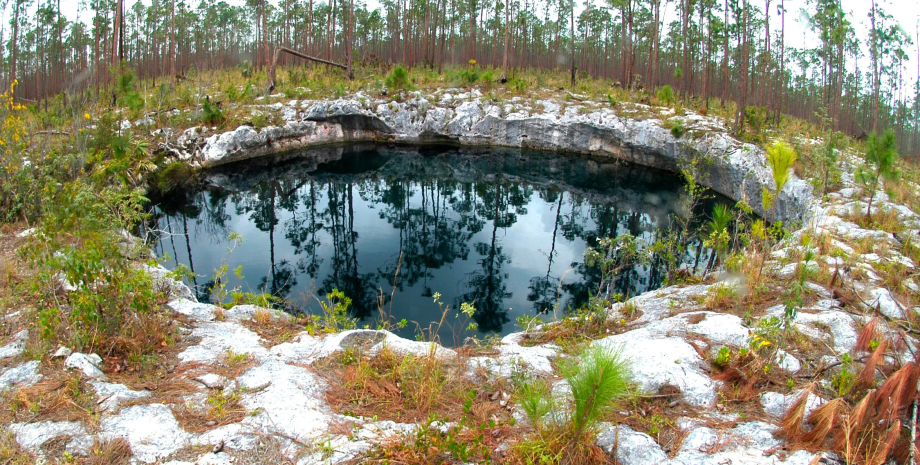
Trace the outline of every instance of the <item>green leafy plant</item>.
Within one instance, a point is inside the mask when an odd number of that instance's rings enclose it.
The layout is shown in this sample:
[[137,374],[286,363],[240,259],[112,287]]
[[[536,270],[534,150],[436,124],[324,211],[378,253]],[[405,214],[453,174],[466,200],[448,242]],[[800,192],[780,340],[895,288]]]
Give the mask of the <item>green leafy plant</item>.
[[132,260],[142,254],[142,243],[132,238],[127,231],[144,218],[143,206],[146,201],[140,190],[116,186],[98,186],[79,181],[46,190],[44,221],[29,243],[21,252],[35,270],[34,278],[28,283],[37,307],[37,323],[44,341],[60,341],[67,345],[107,353],[147,353],[167,338],[167,326],[159,318],[163,296],[156,291],[151,276],[131,264]]
[[871,134],[867,140],[865,158],[866,164],[857,171],[856,178],[869,190],[870,194],[867,210],[867,216],[871,221],[872,215],[872,204],[878,189],[880,180],[884,179],[891,181],[897,179],[898,172],[895,167],[895,163],[898,157],[898,149],[896,144],[894,132],[889,129],[879,138],[875,133]]
[[600,345],[593,345],[584,351],[579,358],[579,362],[576,368],[570,368],[566,378],[571,388],[573,403],[574,404],[570,424],[576,441],[580,438],[583,432],[594,425],[596,421],[612,407],[617,399],[623,396],[628,390],[630,379],[629,363],[619,353]]
[[712,363],[716,367],[721,369],[727,367],[731,361],[732,355],[731,350],[727,347],[721,347],[717,355]]
[[792,176],[792,168],[798,158],[797,154],[793,148],[784,142],[778,140],[766,148],[767,154],[767,161],[771,168],[771,173],[776,188],[772,193],[765,188],[763,192],[763,201],[765,208],[771,208],[773,221],[775,221],[777,209],[777,201],[779,194]]
[[732,219],[732,214],[728,205],[722,204],[714,206],[711,218],[704,224],[703,228],[704,246],[711,248],[713,251],[711,255],[705,271],[707,274],[716,264],[716,259],[721,259],[728,251],[732,238],[728,231],[730,223]]
[[212,103],[208,97],[202,104],[200,116],[202,121],[208,124],[212,124],[213,125],[222,123],[224,120],[223,110],[216,104]]
[[682,121],[675,120],[674,119],[671,123],[670,133],[676,138],[678,139],[682,137],[686,134],[687,130]]
[[529,421],[539,433],[543,428],[543,418],[554,409],[554,400],[551,395],[551,387],[548,381],[544,378],[535,378],[523,382],[518,386],[515,397],[518,405],[523,409]]
[[837,168],[838,157],[837,150],[842,134],[838,132],[832,132],[826,136],[825,141],[820,150],[819,159],[821,164],[823,183],[823,194],[827,195],[830,183],[840,174]]
[[666,85],[661,87],[656,90],[656,96],[661,104],[665,106],[670,106],[676,100],[676,96],[671,86],[670,85]]
[[650,259],[649,255],[643,241],[630,234],[626,233],[613,238],[599,238],[597,247],[588,247],[583,254],[585,265],[589,267],[598,266],[601,271],[601,278],[596,297],[605,299],[610,296],[610,291],[613,287],[613,279],[624,269],[638,264],[647,263]]
[[409,86],[409,74],[407,70],[399,64],[384,78],[384,85],[391,90],[408,90]]

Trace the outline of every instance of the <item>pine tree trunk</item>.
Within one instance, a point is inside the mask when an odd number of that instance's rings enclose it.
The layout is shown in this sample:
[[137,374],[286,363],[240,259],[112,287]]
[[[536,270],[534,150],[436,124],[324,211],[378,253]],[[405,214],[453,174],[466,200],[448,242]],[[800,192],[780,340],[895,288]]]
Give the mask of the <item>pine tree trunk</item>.
[[748,17],[747,0],[743,0],[742,5],[743,5],[741,38],[742,42],[741,47],[741,60],[739,67],[741,72],[739,96],[738,97],[738,105],[735,124],[735,134],[741,134],[744,128],[744,124],[748,86],[748,70],[749,66],[748,47]]
[[175,4],[176,0],[171,0],[170,27],[169,42],[170,40],[169,49],[170,75],[174,85],[177,79],[176,66],[176,37],[175,14]]
[[[18,54],[19,20],[22,0],[15,0],[13,26],[13,36],[11,42],[11,63],[10,84],[17,81],[18,77],[17,70]],[[15,88],[13,93],[15,94]]]
[[876,26],[876,5],[875,0],[872,0],[870,13],[871,31],[871,54],[873,77],[873,131],[878,134],[878,130],[879,94],[879,90],[880,84],[879,80],[878,51],[878,40]]
[[770,60],[770,24],[769,20],[770,16],[770,0],[766,0],[765,19],[765,37],[764,41],[765,50],[761,68],[760,91],[759,106],[764,107],[766,104],[765,98],[768,79],[768,68]]
[[722,68],[723,74],[722,85],[721,106],[723,109],[728,98],[729,87],[728,78],[729,39],[727,29],[729,16],[728,0],[725,0],[724,9],[724,22],[726,29],[724,32],[723,41],[723,57]]
[[570,68],[571,72],[571,85],[573,92],[575,89],[575,84],[576,80],[575,75],[575,47],[574,6],[574,0],[570,0],[570,7],[571,25],[570,29],[571,35],[571,64]]
[[509,46],[509,24],[510,26],[509,6],[510,0],[505,0],[504,8],[505,10],[504,45],[503,58],[502,62],[503,72],[500,81],[502,83],[506,83],[507,79]]

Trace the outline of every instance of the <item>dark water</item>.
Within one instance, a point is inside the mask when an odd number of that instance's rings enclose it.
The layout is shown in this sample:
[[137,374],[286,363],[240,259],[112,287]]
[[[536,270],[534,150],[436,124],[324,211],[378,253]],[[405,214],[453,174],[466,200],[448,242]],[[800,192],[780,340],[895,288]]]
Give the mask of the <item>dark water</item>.
[[[190,266],[198,276],[192,282],[201,300],[208,299],[211,276],[227,254],[229,233],[238,232],[245,242],[228,257],[230,269],[242,264],[244,280],[229,276],[228,288],[267,292],[285,298],[302,311],[316,312],[319,308],[315,298],[337,288],[353,299],[353,315],[373,327],[379,314],[377,300],[380,289],[395,321],[404,318],[425,327],[442,316],[432,296],[439,292],[443,303],[457,309],[461,302],[473,302],[477,310],[473,318],[480,332],[505,334],[515,330],[516,317],[578,306],[597,290],[600,270],[584,266],[582,255],[586,247],[595,245],[598,238],[630,232],[651,244],[658,229],[666,227],[684,189],[680,179],[672,174],[624,163],[533,152],[444,148],[366,147],[318,149],[266,162],[245,162],[207,174],[207,188],[178,199],[161,199],[153,209],[160,236],[154,250],[172,258],[164,265],[173,269],[177,261]],[[662,277],[655,267],[636,266],[623,272],[615,281],[616,293],[634,295],[660,286]],[[445,344],[456,343],[452,329],[443,329],[440,335]],[[463,337],[462,321],[451,314],[447,321]],[[412,323],[400,334],[412,338],[416,327]],[[687,251],[687,263],[696,261],[696,250]]]

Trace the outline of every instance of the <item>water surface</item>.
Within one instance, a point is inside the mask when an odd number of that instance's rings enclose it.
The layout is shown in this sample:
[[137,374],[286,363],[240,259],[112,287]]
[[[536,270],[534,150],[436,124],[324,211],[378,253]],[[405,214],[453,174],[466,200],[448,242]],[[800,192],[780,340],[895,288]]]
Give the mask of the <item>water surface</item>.
[[[357,146],[315,150],[268,161],[239,163],[207,174],[207,188],[178,199],[161,199],[153,209],[160,234],[155,250],[170,257],[164,266],[189,265],[198,276],[190,282],[201,300],[208,300],[214,271],[225,259],[231,269],[242,265],[243,280],[228,276],[226,285],[254,292],[265,291],[288,300],[289,305],[310,313],[320,310],[316,299],[337,288],[353,300],[352,316],[373,327],[379,314],[378,297],[383,294],[384,309],[396,320],[405,319],[425,327],[441,318],[441,307],[433,301],[437,292],[443,305],[459,308],[460,302],[472,302],[477,310],[473,317],[480,334],[514,332],[516,318],[579,307],[598,289],[600,270],[584,266],[582,253],[599,239],[628,232],[651,244],[659,228],[666,228],[684,190],[681,180],[673,174],[615,161],[514,150]],[[656,267],[634,266],[615,279],[615,293],[634,295],[660,286],[662,278]],[[445,344],[454,344],[467,334],[453,311],[440,335]],[[245,242],[228,256],[229,233],[238,232]],[[417,325],[411,323],[400,334],[412,338]],[[699,259],[691,249],[685,259],[691,263]]]

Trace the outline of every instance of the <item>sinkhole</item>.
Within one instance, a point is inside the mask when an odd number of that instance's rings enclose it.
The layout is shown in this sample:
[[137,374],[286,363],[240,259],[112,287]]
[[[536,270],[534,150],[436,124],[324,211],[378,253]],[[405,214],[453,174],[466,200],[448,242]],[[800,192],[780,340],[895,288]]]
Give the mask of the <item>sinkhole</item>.
[[[519,329],[516,324],[520,316],[558,317],[587,303],[599,291],[610,298],[633,296],[663,286],[664,275],[659,259],[625,268],[603,284],[599,267],[585,265],[585,248],[598,246],[598,239],[632,233],[645,247],[672,228],[674,215],[680,215],[685,182],[676,174],[615,160],[514,149],[354,145],[313,149],[222,166],[203,172],[199,188],[153,200],[148,230],[154,238],[152,247],[168,269],[183,265],[193,272],[185,279],[201,301],[214,301],[215,289],[224,288],[224,301],[233,300],[232,291],[271,294],[274,307],[296,313],[321,314],[326,296],[336,290],[352,301],[347,313],[361,326],[378,327],[382,317],[393,324],[396,333],[409,339],[439,323],[438,339],[445,345],[457,345],[470,336],[503,335]],[[698,238],[689,242],[680,260],[689,271],[706,267],[710,253]],[[726,199],[712,195],[695,209],[692,221],[698,225],[715,204]],[[465,301],[475,306],[471,318],[458,312]],[[224,263],[227,271],[215,279]]]

